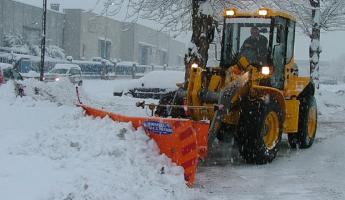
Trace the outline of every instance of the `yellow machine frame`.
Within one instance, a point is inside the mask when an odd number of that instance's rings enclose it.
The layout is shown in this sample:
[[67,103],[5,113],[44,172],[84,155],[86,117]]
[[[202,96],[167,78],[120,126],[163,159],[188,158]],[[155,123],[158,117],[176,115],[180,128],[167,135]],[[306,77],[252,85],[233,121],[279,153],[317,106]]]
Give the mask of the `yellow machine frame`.
[[[310,77],[299,77],[293,72],[294,64],[295,66],[294,57],[285,66],[284,75],[285,79],[283,91],[270,87],[262,86],[258,85],[257,79],[262,78],[262,75],[253,68],[251,71],[251,79],[249,82],[249,91],[245,91],[253,98],[264,98],[266,94],[273,96],[279,103],[284,113],[283,133],[296,133],[298,129],[299,108],[300,102],[297,98],[310,82]],[[210,107],[206,104],[202,104],[199,98],[199,94],[201,90],[203,82],[203,72],[206,70],[199,68],[190,70],[189,81],[187,92],[187,99],[188,105],[198,106],[202,105]],[[262,18],[278,16],[294,21],[296,20],[291,16],[289,14],[264,8],[254,12],[241,12],[236,9],[228,9],[224,12],[224,16],[228,18],[231,17],[253,17]],[[219,75],[219,73],[215,73],[208,81],[208,91],[213,92],[219,91],[223,88],[230,82],[237,78],[232,72],[234,66],[228,68],[224,76]],[[191,115],[194,120],[198,120],[207,119],[211,120],[214,114],[214,109],[205,109],[203,110],[191,110]],[[237,124],[239,120],[240,112],[236,107],[224,116],[223,122],[227,124]],[[239,59],[242,66],[248,66],[249,64],[244,60]],[[232,99],[234,104],[239,101],[239,94]],[[260,10],[266,10],[265,15],[260,14]],[[214,68],[213,71],[221,71],[221,68]]]

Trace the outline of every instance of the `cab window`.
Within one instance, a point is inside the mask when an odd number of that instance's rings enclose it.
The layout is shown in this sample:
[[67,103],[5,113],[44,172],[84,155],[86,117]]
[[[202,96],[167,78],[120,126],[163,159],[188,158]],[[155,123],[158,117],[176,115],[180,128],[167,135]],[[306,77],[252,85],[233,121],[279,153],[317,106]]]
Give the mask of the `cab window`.
[[271,86],[276,88],[279,89],[283,89],[284,85],[284,70],[285,66],[286,48],[286,23],[287,23],[286,19],[280,18],[282,17],[276,17],[274,21],[273,35],[272,54],[271,53],[273,68],[273,73],[271,79]]
[[286,63],[289,63],[293,57],[294,55],[294,50],[295,30],[295,22],[291,21],[290,20],[288,24],[287,37],[287,44],[286,59]]

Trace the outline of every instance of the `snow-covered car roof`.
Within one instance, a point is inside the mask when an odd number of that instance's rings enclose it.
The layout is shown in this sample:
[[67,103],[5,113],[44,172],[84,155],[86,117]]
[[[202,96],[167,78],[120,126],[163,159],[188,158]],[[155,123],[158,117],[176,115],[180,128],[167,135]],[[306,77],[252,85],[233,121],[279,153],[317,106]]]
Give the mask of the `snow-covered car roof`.
[[21,75],[25,78],[39,78],[40,77],[40,73],[39,73],[35,71],[30,70],[29,72],[25,73],[21,73]]
[[80,65],[75,64],[63,63],[59,63],[55,65],[53,69],[65,69],[78,68],[80,70],[82,69],[78,66]]
[[92,60],[93,61],[100,62],[104,59],[101,57],[92,57],[91,61]]
[[12,64],[4,63],[0,63],[0,68],[2,69],[13,68],[13,65]]
[[120,61],[122,62],[118,62],[117,65],[120,66],[133,66],[135,64],[137,67],[139,64],[135,62],[125,61]]
[[139,83],[138,86],[142,86],[143,83],[144,87],[154,88],[152,87],[160,88],[176,88],[176,83],[180,83],[184,82],[184,77],[185,73],[181,71],[153,71],[146,74],[146,75],[136,81]]
[[184,77],[185,73],[182,71],[153,71],[146,74],[142,77],[139,79],[135,79],[121,83],[121,84],[115,86],[114,90],[115,92],[119,92],[130,89],[137,88],[160,88],[171,89],[175,89],[177,88],[176,83],[183,83],[184,81]]

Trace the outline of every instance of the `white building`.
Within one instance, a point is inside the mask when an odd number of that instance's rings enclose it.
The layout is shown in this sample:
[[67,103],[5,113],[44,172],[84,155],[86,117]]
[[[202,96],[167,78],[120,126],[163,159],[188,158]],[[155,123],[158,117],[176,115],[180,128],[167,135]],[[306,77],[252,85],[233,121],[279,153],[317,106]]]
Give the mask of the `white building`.
[[[70,55],[75,59],[82,59],[89,60],[94,57],[101,57],[109,59],[115,58],[125,61],[134,61],[140,64],[155,65],[162,65],[166,64],[172,66],[183,65],[183,61],[185,46],[182,42],[174,40],[166,34],[138,24],[121,22],[108,17],[100,16],[94,13],[85,11],[80,9],[66,9],[60,12],[58,4],[54,4],[49,8],[47,19],[47,44],[59,46],[64,49],[66,55]],[[0,0],[0,46],[4,45],[1,41],[5,34],[19,34],[23,36],[28,43],[38,45],[40,44],[42,8],[10,0]]]

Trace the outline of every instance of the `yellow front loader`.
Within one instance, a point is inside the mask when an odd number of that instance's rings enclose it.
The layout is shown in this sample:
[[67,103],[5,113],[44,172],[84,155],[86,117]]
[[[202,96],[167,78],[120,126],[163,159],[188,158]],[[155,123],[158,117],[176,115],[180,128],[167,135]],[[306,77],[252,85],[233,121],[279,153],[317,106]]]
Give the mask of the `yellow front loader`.
[[[212,144],[215,138],[222,141],[226,141],[234,138],[238,144],[240,153],[244,160],[251,163],[262,164],[272,161],[276,156],[282,133],[288,134],[289,145],[293,148],[307,148],[311,146],[315,136],[317,124],[317,111],[313,84],[310,77],[299,77],[297,67],[294,61],[295,21],[293,17],[285,13],[263,8],[253,12],[244,12],[234,9],[225,10],[224,19],[221,58],[219,67],[209,68],[200,68],[198,62],[191,63],[187,71],[189,77],[186,89],[181,89],[162,100],[160,104],[167,104],[184,105],[188,110],[177,107],[168,108],[164,107],[158,108],[156,114],[163,116],[181,117],[188,118],[198,121],[203,120],[210,120],[208,135],[208,149]],[[255,30],[263,42],[255,42]],[[247,37],[254,40],[254,45],[248,45]]]
[[[186,72],[187,82],[179,90],[169,93],[161,99],[159,105],[150,104],[149,108],[155,111],[156,117],[130,117],[108,112],[100,109],[96,109],[80,103],[86,114],[99,117],[107,116],[116,121],[131,122],[134,128],[142,127],[149,136],[156,141],[161,152],[167,155],[174,162],[184,168],[185,179],[188,185],[192,185],[195,179],[198,159],[206,157],[216,138],[221,141],[235,140],[239,147],[239,151],[244,160],[251,163],[262,164],[270,162],[276,157],[282,133],[288,134],[289,145],[293,148],[309,148],[313,143],[317,126],[317,111],[314,93],[314,85],[309,77],[299,77],[297,68],[294,59],[295,20],[289,14],[263,9],[253,12],[244,12],[234,9],[225,10],[224,16],[222,46],[220,63],[218,67],[208,68],[199,67],[199,62],[190,63]],[[144,108],[146,104],[142,102],[137,105]]]

